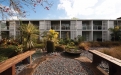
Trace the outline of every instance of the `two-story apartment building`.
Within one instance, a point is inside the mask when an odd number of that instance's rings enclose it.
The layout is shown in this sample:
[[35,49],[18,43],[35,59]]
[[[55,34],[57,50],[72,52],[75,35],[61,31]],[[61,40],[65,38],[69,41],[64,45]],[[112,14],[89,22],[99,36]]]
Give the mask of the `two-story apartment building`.
[[[73,39],[79,35],[80,35],[85,38],[85,41],[95,41],[99,40],[104,41],[109,41],[111,39],[109,30],[107,29],[112,28],[116,25],[120,25],[121,27],[121,20],[119,19],[114,20],[102,19],[88,19],[90,20],[84,19],[73,20],[69,19],[60,19],[58,20],[21,20],[22,23],[25,24],[31,23],[37,26],[38,26],[39,29],[41,33],[45,31],[48,31],[49,29],[53,29],[57,31],[58,33],[59,31],[59,38],[66,38],[67,36],[68,35],[70,39]],[[17,35],[21,34],[20,33],[18,29],[18,28],[20,25],[20,24],[19,20],[10,20],[8,21],[0,21],[0,39],[4,38],[8,38],[13,37],[15,39]],[[41,35],[40,38],[41,40]]]

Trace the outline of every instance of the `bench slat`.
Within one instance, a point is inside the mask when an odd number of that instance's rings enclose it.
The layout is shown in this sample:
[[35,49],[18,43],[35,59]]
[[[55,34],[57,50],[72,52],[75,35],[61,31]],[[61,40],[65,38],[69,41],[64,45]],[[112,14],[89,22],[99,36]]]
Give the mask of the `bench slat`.
[[96,50],[90,50],[88,51],[103,58],[104,59],[108,60],[108,61],[113,63],[121,67],[121,60],[118,59],[108,55],[103,53]]
[[0,73],[1,73],[14,65],[25,59],[35,53],[35,51],[27,51],[27,52],[20,54],[11,58],[0,64]]

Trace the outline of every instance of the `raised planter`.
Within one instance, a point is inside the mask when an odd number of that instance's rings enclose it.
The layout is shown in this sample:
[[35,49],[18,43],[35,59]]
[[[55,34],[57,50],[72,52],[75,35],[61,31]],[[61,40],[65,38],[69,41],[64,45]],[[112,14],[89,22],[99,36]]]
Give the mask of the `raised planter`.
[[82,52],[82,50],[76,49],[78,50],[73,49],[72,49],[65,50],[66,53],[74,55],[80,55]]

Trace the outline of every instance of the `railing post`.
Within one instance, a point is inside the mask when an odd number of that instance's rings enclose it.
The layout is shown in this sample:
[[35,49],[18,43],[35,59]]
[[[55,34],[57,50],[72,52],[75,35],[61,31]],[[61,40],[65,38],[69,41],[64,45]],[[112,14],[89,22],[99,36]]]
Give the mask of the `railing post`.
[[0,75],[16,75],[15,65],[13,65],[13,66],[4,71],[5,72],[0,73]]

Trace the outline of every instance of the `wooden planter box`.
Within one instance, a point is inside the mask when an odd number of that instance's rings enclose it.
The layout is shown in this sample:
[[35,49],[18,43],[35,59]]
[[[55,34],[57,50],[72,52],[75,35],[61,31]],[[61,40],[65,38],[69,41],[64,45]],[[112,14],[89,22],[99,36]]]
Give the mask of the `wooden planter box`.
[[16,75],[15,69],[15,65],[20,62],[23,61],[25,63],[31,64],[32,60],[31,62],[31,55],[35,53],[35,51],[31,50],[32,51],[28,51],[21,54],[15,56],[5,61],[0,64],[0,75]]

